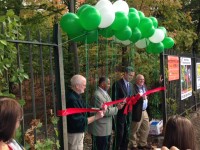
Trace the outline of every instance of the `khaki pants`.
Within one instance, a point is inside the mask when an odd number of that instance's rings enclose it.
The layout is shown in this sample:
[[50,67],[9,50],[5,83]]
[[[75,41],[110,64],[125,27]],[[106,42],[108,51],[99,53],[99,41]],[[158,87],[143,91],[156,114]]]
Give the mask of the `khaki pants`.
[[140,122],[134,122],[132,121],[130,129],[130,133],[129,148],[140,146],[144,146],[147,145],[147,140],[149,132],[150,127],[149,118],[146,110],[142,112],[142,116]]
[[83,150],[83,145],[84,133],[68,133],[68,150]]

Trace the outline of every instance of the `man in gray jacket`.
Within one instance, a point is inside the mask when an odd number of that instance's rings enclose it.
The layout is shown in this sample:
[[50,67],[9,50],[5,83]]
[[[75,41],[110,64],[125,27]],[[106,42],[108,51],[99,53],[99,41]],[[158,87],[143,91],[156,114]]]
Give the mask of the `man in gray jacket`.
[[[115,107],[109,106],[106,111],[104,117],[89,125],[89,131],[92,135],[92,150],[109,150],[111,138],[112,126],[112,116],[117,114],[118,110],[123,108],[123,105],[125,104],[119,104]],[[99,80],[99,86],[95,92],[94,95],[94,101],[92,102],[94,107],[101,107],[103,103],[112,101],[110,97],[107,92],[110,87],[110,81],[109,79],[105,77],[101,77]]]

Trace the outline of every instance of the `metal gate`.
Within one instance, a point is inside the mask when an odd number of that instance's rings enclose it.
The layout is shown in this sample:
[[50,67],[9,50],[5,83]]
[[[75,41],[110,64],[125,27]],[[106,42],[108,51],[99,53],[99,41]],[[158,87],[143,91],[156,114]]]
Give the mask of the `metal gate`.
[[[11,93],[15,95],[17,100],[23,99],[25,103],[23,107],[24,115],[24,119],[21,124],[22,140],[21,142],[26,146],[26,142],[31,148],[39,139],[44,141],[48,139],[53,141],[54,143],[58,142],[58,129],[59,133],[63,133],[63,135],[60,135],[61,140],[61,145],[66,143],[62,143],[63,140],[67,140],[67,136],[66,121],[66,117],[62,117],[62,119],[56,119],[56,109],[65,109],[65,93],[64,78],[63,59],[61,39],[60,30],[58,24],[55,24],[53,32],[51,31],[46,34],[38,31],[34,33],[29,30],[27,32],[25,40],[13,40],[9,39],[6,41],[16,47],[17,53],[17,59],[16,61],[18,68],[22,68],[21,65],[22,63],[23,65],[24,72],[28,73],[29,79],[25,80],[21,83],[15,84],[9,81],[9,76],[5,74],[5,77],[9,83],[9,88]],[[53,149],[58,149],[55,145]],[[62,129],[57,127],[65,127]],[[41,126],[37,129],[36,126]],[[3,26],[1,31],[3,33]],[[62,99],[62,103],[60,102]]]

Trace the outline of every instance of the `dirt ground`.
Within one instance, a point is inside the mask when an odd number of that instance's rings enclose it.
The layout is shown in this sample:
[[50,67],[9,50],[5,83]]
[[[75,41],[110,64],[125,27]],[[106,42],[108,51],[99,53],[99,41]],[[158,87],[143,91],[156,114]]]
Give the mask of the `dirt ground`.
[[[200,149],[200,108],[195,112],[193,112],[188,115],[188,116],[192,123],[193,123],[196,135],[197,149]],[[155,136],[149,135],[148,140],[149,144],[152,144],[155,148],[157,147],[161,147],[162,145],[163,140],[163,136]],[[91,150],[92,140],[91,141],[91,136],[87,133],[85,134],[84,145],[84,150]]]

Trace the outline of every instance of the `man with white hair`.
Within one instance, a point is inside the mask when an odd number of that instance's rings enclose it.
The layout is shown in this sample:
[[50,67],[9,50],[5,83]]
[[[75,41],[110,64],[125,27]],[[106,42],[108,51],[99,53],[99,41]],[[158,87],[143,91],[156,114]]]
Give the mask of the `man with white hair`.
[[[148,106],[148,100],[147,96],[142,96],[138,102],[134,105],[133,104],[132,113],[132,119],[131,126],[130,130],[131,130],[130,134],[129,147],[131,150],[152,149],[152,145],[148,145],[147,140],[149,132],[150,127],[149,118],[148,114],[146,110]],[[145,79],[143,75],[142,74],[138,74],[136,77],[136,82],[133,86],[133,91],[134,95],[137,95],[138,93],[141,95],[143,95],[147,90],[147,88],[145,84]]]
[[[87,113],[80,113],[78,114],[70,115],[67,117],[68,137],[68,149],[71,150],[83,150],[83,145],[84,133],[87,126],[89,124],[103,117],[104,115],[103,111],[98,111],[94,116],[88,117],[87,118]],[[67,94],[66,97],[66,107],[69,108],[88,108],[83,100],[82,101],[81,94],[84,93],[86,86],[86,78],[81,75],[74,75],[71,79],[71,88]]]

